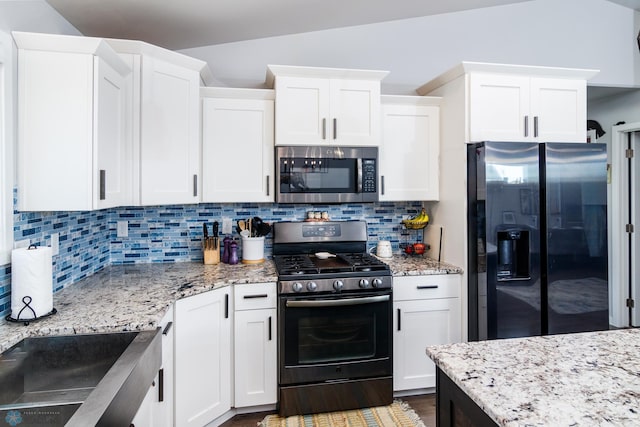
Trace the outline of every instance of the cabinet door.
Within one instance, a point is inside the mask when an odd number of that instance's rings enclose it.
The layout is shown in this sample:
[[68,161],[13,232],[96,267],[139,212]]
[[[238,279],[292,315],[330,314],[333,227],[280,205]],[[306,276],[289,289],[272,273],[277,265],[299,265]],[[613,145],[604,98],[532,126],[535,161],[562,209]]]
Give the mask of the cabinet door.
[[18,209],[22,211],[56,211],[92,209],[93,193],[93,157],[92,148],[93,130],[92,126],[93,108],[93,55],[84,54],[26,50],[19,49],[18,54],[18,144],[17,148],[18,200]]
[[425,106],[382,104],[382,124],[383,132],[380,149],[380,172],[381,178],[380,201],[432,200],[438,200],[439,194],[439,106]]
[[435,387],[435,365],[425,353],[426,346],[459,342],[461,338],[460,298],[433,299],[395,302],[394,308],[394,391],[428,388]]
[[242,407],[272,404],[277,402],[276,309],[251,310],[235,311],[235,344],[234,348],[235,368],[235,407]]
[[174,425],[174,344],[175,339],[174,334],[174,322],[173,307],[171,307],[163,319],[160,325],[162,329],[162,363],[157,382],[157,390],[154,395],[153,415],[153,427],[170,427]]
[[104,60],[98,57],[94,57],[94,115],[93,119],[94,145],[94,183],[93,187],[94,205],[99,209],[132,204],[132,144],[125,136],[125,81],[122,76],[106,64]]
[[155,419],[153,414],[154,408],[154,402],[157,396],[158,375],[153,379],[153,384],[149,388],[137,412],[131,422],[130,427],[155,427],[159,424],[154,424]]
[[380,81],[358,80],[349,80],[331,79],[330,114],[327,125],[329,129],[328,140],[338,145],[378,146],[380,137]]
[[185,298],[177,301],[175,307],[175,426],[203,426],[228,411],[231,406],[231,320],[229,315],[230,305],[230,292],[228,287]]
[[330,123],[329,110],[330,80],[319,78],[303,78],[282,76],[276,79],[275,86],[276,93],[275,112],[275,145],[298,145],[317,144],[330,141],[329,130]]
[[533,140],[533,118],[529,114],[530,102],[530,78],[526,76],[519,76],[484,74],[470,74],[469,79],[469,115],[470,137],[471,142],[490,141],[522,141]]
[[200,159],[199,134],[199,73],[147,56],[142,56],[141,97],[141,120],[140,165],[141,205],[197,203],[199,199],[199,163]]
[[531,78],[531,109],[534,119],[534,135],[540,142],[586,142],[586,81],[582,80],[546,78]]
[[273,136],[274,102],[269,100],[203,98],[202,132],[203,156],[202,166],[203,182],[203,202],[274,202],[273,186],[274,176],[274,149]]

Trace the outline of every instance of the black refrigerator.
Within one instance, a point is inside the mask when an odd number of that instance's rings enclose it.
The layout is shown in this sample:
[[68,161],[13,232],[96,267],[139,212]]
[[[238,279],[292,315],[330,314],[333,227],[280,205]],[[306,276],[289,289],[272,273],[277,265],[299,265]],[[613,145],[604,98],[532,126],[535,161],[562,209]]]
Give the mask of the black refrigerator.
[[600,330],[608,329],[607,234],[607,157],[605,144],[569,143],[484,142],[467,145],[468,201],[468,249],[469,341]]

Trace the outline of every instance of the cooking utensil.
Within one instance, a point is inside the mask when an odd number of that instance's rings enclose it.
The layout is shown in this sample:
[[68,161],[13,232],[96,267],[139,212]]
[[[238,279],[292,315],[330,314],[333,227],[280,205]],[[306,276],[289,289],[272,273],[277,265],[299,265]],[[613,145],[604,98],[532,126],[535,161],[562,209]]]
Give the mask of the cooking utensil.
[[238,219],[237,224],[238,227],[241,231],[247,229],[245,220],[239,220]]
[[314,254],[316,255],[315,256],[320,259],[327,259],[332,257],[336,257],[336,255],[328,252],[318,252]]
[[219,229],[219,225],[218,221],[214,221],[212,229],[213,231],[213,249],[216,250],[218,249],[219,242],[218,237],[219,237],[218,233]]

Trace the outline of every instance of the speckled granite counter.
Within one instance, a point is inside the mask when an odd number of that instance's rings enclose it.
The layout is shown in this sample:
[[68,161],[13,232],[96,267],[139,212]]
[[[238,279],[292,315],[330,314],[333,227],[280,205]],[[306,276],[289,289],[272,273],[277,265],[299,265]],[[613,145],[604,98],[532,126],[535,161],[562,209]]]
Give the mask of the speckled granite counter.
[[447,376],[500,426],[640,426],[640,329],[621,330],[442,345],[427,348],[427,353]]
[[[111,266],[70,286],[55,294],[53,303],[58,313],[48,318],[35,321],[26,327],[21,323],[0,322],[0,353],[25,337],[32,336],[143,330],[152,329],[158,325],[169,306],[176,300],[220,287],[241,283],[260,283],[277,281],[274,263],[270,260],[262,264],[208,265],[193,263],[143,264]],[[460,273],[460,268],[448,264],[436,262],[425,257],[414,257],[396,254],[392,259],[382,259],[389,264],[394,276]]]
[[205,265],[198,263],[141,264],[121,266],[111,266],[54,294],[53,303],[58,312],[51,317],[35,321],[26,327],[21,323],[0,322],[0,353],[22,339],[29,336],[145,330],[153,329],[158,325],[169,306],[178,299],[221,287],[239,283],[252,283],[275,282],[277,278],[273,262],[268,261],[257,265]]
[[446,274],[460,274],[464,271],[459,267],[434,260],[425,256],[413,255],[397,254],[390,258],[378,258],[389,265],[394,276],[408,276],[423,275]]

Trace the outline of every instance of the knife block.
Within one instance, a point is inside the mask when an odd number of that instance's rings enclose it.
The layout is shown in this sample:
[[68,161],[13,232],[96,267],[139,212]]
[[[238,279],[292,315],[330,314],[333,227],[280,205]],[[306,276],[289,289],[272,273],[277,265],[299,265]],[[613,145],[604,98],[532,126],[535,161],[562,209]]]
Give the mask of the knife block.
[[210,265],[219,264],[220,260],[220,250],[219,241],[217,245],[214,245],[214,238],[206,238],[203,243],[203,256],[205,265]]

